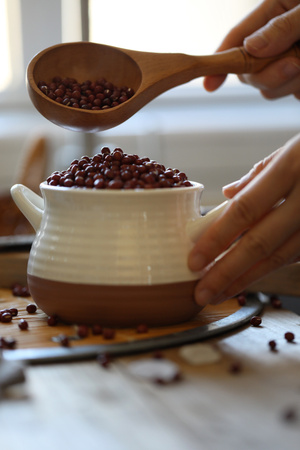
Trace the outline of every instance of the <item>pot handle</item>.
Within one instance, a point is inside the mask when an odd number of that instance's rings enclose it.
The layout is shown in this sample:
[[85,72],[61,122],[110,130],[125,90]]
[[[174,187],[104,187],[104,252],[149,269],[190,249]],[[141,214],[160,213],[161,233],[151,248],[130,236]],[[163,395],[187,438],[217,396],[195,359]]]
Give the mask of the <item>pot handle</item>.
[[195,243],[206,229],[215,221],[217,217],[219,217],[226,207],[229,201],[224,202],[208,212],[207,214],[199,217],[188,222],[187,227],[187,232],[193,242]]
[[39,229],[44,209],[44,201],[42,197],[41,197],[25,186],[21,184],[16,184],[12,186],[10,191],[13,199],[17,206],[24,215],[28,220],[33,227],[36,232]]

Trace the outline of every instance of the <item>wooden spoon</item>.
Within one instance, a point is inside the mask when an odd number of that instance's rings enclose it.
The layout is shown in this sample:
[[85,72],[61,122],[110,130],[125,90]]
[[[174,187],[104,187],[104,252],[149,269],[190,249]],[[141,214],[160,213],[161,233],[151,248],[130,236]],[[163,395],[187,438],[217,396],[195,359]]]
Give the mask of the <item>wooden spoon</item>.
[[[88,42],[75,42],[56,45],[48,48],[36,55],[29,64],[27,72],[27,86],[30,97],[34,105],[41,114],[54,123],[70,130],[86,132],[96,132],[105,130],[116,126],[127,120],[145,105],[165,91],[199,77],[208,75],[233,73],[237,74],[258,72],[271,62],[289,55],[300,57],[300,48],[295,46],[283,54],[272,58],[255,58],[251,56],[241,47],[207,56],[196,56],[180,54],[141,52]],[[37,85],[39,81],[49,82],[54,76],[71,77],[81,82],[88,79],[94,81],[100,78],[105,78],[117,86],[127,86],[133,88],[135,92],[134,96],[125,102],[113,108],[95,111],[71,108],[58,103],[50,99],[40,91]]]

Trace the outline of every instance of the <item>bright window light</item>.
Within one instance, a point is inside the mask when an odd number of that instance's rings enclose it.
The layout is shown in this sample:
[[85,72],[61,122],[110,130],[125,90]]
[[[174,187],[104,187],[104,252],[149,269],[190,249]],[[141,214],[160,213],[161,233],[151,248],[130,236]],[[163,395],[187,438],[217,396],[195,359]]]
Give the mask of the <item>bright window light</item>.
[[89,12],[90,22],[90,41],[136,50],[158,52],[173,52],[193,54],[197,55],[213,53],[227,32],[261,1],[255,0],[210,0],[152,0],[146,3],[139,0],[110,0],[108,9],[101,0],[89,0],[90,8]]
[[4,90],[9,84],[12,78],[11,62],[10,57],[9,51],[8,28],[6,0],[0,0],[0,58],[1,62],[0,79],[0,92]]

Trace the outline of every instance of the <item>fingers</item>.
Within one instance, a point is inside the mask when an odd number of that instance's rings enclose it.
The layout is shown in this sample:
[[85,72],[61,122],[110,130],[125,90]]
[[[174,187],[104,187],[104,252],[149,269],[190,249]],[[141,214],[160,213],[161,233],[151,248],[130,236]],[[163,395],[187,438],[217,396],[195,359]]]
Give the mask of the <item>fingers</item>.
[[245,175],[241,179],[231,183],[223,187],[223,193],[226,198],[232,198],[248,184],[252,180],[267,166],[281,149],[277,150],[270,155],[254,165],[252,169]]
[[286,265],[299,261],[300,237],[300,231],[298,231],[292,236],[268,258],[258,263],[232,282],[228,288],[224,290],[222,294],[218,296],[217,303],[213,302],[215,304],[219,303],[224,300],[232,297],[243,291],[253,283],[256,281]]
[[267,89],[265,90],[261,90],[261,93],[263,97],[269,100],[278,99],[289,95],[293,95],[296,99],[300,100],[300,76],[292,82],[291,82],[279,87],[278,89],[274,90]]
[[[202,280],[198,283],[195,293],[196,301],[203,306],[209,302],[215,303],[241,290],[249,283],[268,272],[300,256],[300,245],[298,245],[300,225],[299,203],[300,193],[299,175],[300,171],[300,135],[292,139],[281,149],[275,152],[265,163],[261,162],[252,170],[257,174],[243,188],[234,195],[223,212],[213,224],[201,236],[189,255],[188,263],[191,270],[204,273]],[[225,251],[222,257],[215,261]]]
[[218,218],[203,234],[195,245],[189,255],[188,262],[190,269],[194,271],[201,271],[206,265],[210,263],[227,248],[235,239],[260,220],[279,202],[279,200],[285,197],[291,188],[293,181],[293,177],[285,177],[289,171],[291,162],[286,157],[281,161],[279,152],[274,157],[264,170],[260,173],[229,201],[228,205],[223,212]]
[[210,76],[204,77],[203,81],[203,85],[206,91],[211,92],[212,92],[218,89],[224,82],[226,78],[226,75],[217,75],[213,76]]
[[270,20],[262,27],[249,36],[245,38],[244,45],[247,51],[254,56],[261,57],[266,57],[279,54],[288,49],[296,42],[300,39],[300,29],[299,25],[300,21],[300,7],[299,2],[288,2],[294,4],[294,7],[288,11],[278,14]]
[[[246,19],[232,29],[225,37],[220,45],[215,52],[219,52],[235,47],[243,45],[243,40],[246,35],[253,32],[256,28],[255,22],[256,22],[255,16],[253,20],[254,21]],[[203,81],[203,85],[206,91],[211,92],[217,90],[225,81],[228,75],[213,75],[204,77]]]
[[[276,12],[275,17],[271,18],[267,23],[249,36],[245,38],[244,45],[247,51],[254,56],[259,57],[268,57],[277,55],[287,50],[296,42],[300,39],[300,7],[299,2],[293,1],[287,1],[282,4],[286,4],[286,8],[290,8],[288,11],[280,13]],[[259,89],[264,97],[268,99],[274,99],[283,97],[292,94],[299,99],[300,91],[300,59],[295,57],[284,58],[268,66],[262,71],[256,74],[250,75],[246,74],[239,77],[242,82],[249,84]]]
[[[277,55],[288,49],[296,42],[300,39],[300,8],[299,1],[295,0],[284,0],[280,2],[276,0],[265,0],[229,32],[217,50],[222,51],[234,47],[244,45],[247,51],[254,56],[259,57],[267,57]],[[270,65],[268,69],[255,77],[249,76],[239,77],[241,81],[259,88],[263,96],[270,99],[282,97],[286,95],[292,94],[299,99],[300,97],[299,79],[294,78],[300,74],[300,62],[296,58]],[[222,85],[226,78],[225,76],[209,76],[204,78],[203,84],[205,89],[210,92],[214,91]],[[290,80],[294,81],[290,83],[286,83]]]
[[277,61],[269,65],[261,72],[253,74],[246,74],[239,76],[240,81],[251,85],[259,89],[264,97],[268,99],[273,99],[283,97],[287,95],[293,94],[297,95],[300,90],[300,59],[292,57],[288,57]]
[[[266,15],[268,11],[266,6],[263,3],[256,8],[233,28],[225,37],[220,45],[216,51],[218,52],[226,50],[233,47],[242,46],[245,37],[251,34],[264,25],[268,19]],[[208,76],[204,77],[203,84],[204,88],[209,92],[212,92],[219,88],[224,82],[226,78],[226,75],[217,75],[215,76]]]
[[204,276],[197,286],[195,292],[195,298],[197,302],[203,306],[209,302],[214,303],[234,295],[244,289],[247,285],[269,272],[275,270],[293,260],[300,252],[300,216],[295,217],[295,205],[297,205],[300,193],[300,186],[289,198],[278,207],[272,210],[263,220],[259,222],[253,227],[238,241],[236,245],[223,256]]

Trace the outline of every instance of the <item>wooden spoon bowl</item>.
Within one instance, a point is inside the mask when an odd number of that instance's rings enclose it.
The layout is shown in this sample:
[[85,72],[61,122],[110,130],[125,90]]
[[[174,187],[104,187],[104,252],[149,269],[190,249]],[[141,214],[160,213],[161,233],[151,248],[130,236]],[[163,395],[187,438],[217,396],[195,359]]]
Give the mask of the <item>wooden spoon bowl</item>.
[[[29,64],[27,71],[27,86],[30,98],[38,111],[45,117],[54,123],[69,130],[85,132],[99,132],[117,126],[129,118],[145,105],[162,93],[174,87],[185,83],[191,80],[205,75],[235,73],[250,73],[257,72],[274,60],[290,55],[300,57],[299,47],[295,46],[283,55],[272,58],[255,58],[251,56],[241,47],[207,56],[196,56],[174,53],[159,53],[141,52],[88,42],[76,42],[56,45],[48,48],[36,55]],[[135,93],[129,100],[112,108],[94,111],[74,108],[60,104],[48,98],[38,87],[38,81],[50,82],[55,76],[76,78],[79,83],[88,80],[94,81],[100,78],[105,78],[117,86],[127,86],[133,89]]]
[[[130,56],[116,48],[103,45],[85,42],[78,42],[58,45],[48,48],[36,55],[30,63],[27,70],[27,87],[32,103],[41,114],[54,123],[68,129],[77,131],[94,132],[110,128],[110,116],[111,108],[108,112],[102,111],[94,112],[86,110],[71,108],[55,102],[42,93],[38,86],[38,82],[42,80],[49,81],[56,76],[76,78],[80,83],[88,79],[94,81],[100,78],[105,78],[117,86],[127,85],[137,91],[141,83],[142,75],[138,66]],[[114,124],[119,122],[119,114],[116,110],[116,119],[112,119]]]

